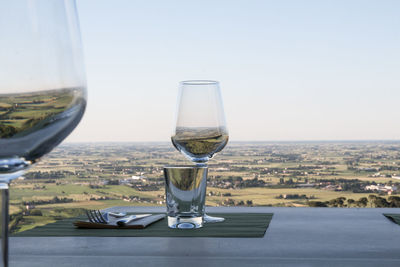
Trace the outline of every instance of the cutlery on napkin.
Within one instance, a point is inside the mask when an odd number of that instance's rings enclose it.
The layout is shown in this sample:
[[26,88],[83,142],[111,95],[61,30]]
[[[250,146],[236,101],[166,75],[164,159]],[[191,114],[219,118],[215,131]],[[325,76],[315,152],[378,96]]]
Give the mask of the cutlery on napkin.
[[109,223],[105,224],[79,220],[74,222],[74,225],[79,228],[98,229],[142,229],[153,223],[158,221],[164,218],[166,214],[157,214],[153,215],[145,214],[140,214],[136,215],[132,215],[137,217],[132,217],[128,216],[130,220],[124,223],[116,223],[122,220],[120,218],[110,219]]

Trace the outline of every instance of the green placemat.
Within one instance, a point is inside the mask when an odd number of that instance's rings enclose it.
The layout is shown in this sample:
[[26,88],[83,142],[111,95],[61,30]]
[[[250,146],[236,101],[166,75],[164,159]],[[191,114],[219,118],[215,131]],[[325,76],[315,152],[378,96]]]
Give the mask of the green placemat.
[[382,214],[392,221],[397,224],[400,225],[400,214]]
[[172,229],[168,228],[166,218],[151,225],[144,229],[81,229],[73,227],[73,222],[78,219],[82,219],[84,217],[66,219],[15,234],[12,236],[21,237],[26,237],[30,236],[34,237],[65,236],[86,236],[109,237],[259,237],[263,237],[268,227],[273,215],[272,213],[218,213],[220,214],[209,214],[215,216],[224,217],[226,221],[219,223],[215,223],[205,224],[203,228],[186,230],[178,229]]

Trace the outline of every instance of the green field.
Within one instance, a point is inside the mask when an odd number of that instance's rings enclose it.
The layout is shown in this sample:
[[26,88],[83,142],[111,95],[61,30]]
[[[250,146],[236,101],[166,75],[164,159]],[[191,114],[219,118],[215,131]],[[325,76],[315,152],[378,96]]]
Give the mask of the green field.
[[[210,206],[233,206],[237,205],[254,206],[308,206],[310,202],[320,202],[332,207],[336,198],[346,198],[340,207],[373,207],[390,203],[374,202],[370,195],[380,196],[389,202],[389,196],[399,196],[400,180],[393,178],[400,175],[400,142],[395,142],[307,142],[302,143],[230,143],[225,150],[209,162],[208,194],[206,204]],[[165,206],[162,166],[170,164],[188,164],[189,162],[173,148],[171,144],[163,143],[105,143],[103,144],[70,144],[60,146],[28,172],[23,180],[17,179],[11,185],[11,204],[10,211],[14,217],[14,231],[19,231],[67,217],[74,216],[83,209],[99,209],[115,206]],[[391,187],[391,191],[367,191],[366,185],[379,184]],[[357,204],[348,204],[347,199],[356,201],[365,197],[370,201],[365,205]],[[133,176],[144,178],[125,184],[118,184]],[[10,104],[0,100],[0,106],[4,109],[10,108]],[[41,215],[31,216],[32,210],[40,210]]]

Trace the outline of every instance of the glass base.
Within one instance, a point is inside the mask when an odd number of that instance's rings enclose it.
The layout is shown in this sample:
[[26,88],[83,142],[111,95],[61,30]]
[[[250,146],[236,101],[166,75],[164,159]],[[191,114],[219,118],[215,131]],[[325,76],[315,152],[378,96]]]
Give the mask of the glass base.
[[0,160],[0,182],[3,183],[10,183],[11,181],[12,180],[17,178],[23,175],[26,170],[27,169],[31,166],[31,162],[26,161],[22,158],[3,158],[1,159]]
[[206,214],[204,214],[204,222],[207,223],[214,223],[223,222],[225,219],[221,217],[216,217],[210,216]]
[[168,225],[170,228],[187,229],[192,229],[201,228],[203,225],[203,217],[174,217],[168,216]]

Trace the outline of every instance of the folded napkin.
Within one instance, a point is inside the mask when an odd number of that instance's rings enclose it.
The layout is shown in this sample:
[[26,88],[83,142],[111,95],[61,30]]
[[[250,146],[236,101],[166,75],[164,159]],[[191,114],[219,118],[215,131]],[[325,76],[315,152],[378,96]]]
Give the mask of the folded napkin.
[[142,218],[132,221],[124,226],[118,226],[116,222],[122,218],[110,218],[111,216],[109,218],[109,222],[108,224],[96,223],[88,221],[83,221],[79,220],[74,222],[74,225],[79,228],[101,229],[143,229],[149,225],[162,219],[165,217],[165,214],[157,214]]

